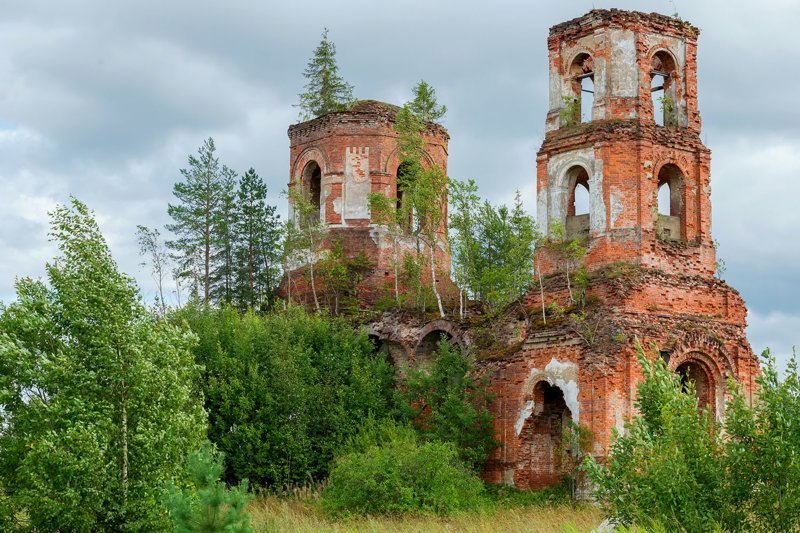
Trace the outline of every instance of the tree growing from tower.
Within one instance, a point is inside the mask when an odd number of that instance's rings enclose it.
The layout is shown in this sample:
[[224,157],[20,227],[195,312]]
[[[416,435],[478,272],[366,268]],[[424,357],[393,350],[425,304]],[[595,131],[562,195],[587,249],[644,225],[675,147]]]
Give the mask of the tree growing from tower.
[[353,87],[345,81],[339,74],[339,70],[336,60],[336,48],[334,43],[328,39],[328,29],[324,28],[322,38],[307,66],[303,74],[307,82],[305,86],[305,92],[299,94],[300,101],[301,119],[308,120],[332,112],[344,110],[354,102]]

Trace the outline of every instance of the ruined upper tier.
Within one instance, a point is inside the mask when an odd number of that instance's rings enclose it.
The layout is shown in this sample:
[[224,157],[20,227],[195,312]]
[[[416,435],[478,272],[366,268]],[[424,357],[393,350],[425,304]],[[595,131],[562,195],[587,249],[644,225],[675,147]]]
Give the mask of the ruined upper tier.
[[567,101],[581,98],[581,80],[591,78],[594,101],[586,120],[637,119],[644,123],[655,123],[654,106],[651,98],[653,73],[663,74],[666,81],[663,94],[671,103],[670,119],[696,133],[700,132],[701,122],[697,107],[696,49],[699,29],[675,17],[612,9],[608,10],[593,10],[583,16],[552,27],[548,39],[550,80],[550,96],[546,130],[551,132],[565,125],[564,111]]
[[[550,105],[546,120],[547,134],[537,156],[537,211],[540,225],[550,236],[560,224],[567,238],[585,238],[589,250],[584,265],[590,269],[621,261],[679,274],[712,276],[715,269],[715,252],[711,233],[710,152],[699,139],[700,118],[697,106],[696,48],[699,31],[690,24],[671,16],[614,10],[593,10],[584,16],[552,27],[548,39],[550,87]],[[544,250],[539,255],[539,265],[546,273],[559,270],[559,257]],[[582,194],[586,199],[582,209],[578,199]]]

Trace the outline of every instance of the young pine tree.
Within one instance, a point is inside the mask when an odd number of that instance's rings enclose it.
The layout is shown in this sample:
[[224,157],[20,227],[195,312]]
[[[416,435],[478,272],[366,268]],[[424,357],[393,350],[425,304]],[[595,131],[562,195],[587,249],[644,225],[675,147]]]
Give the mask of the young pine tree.
[[344,81],[339,74],[336,59],[336,45],[328,39],[328,30],[326,27],[322,34],[322,39],[309,62],[303,74],[307,82],[305,86],[305,92],[299,94],[302,120],[308,120],[332,112],[344,110],[354,101],[352,86]]
[[445,115],[447,111],[446,106],[438,104],[436,97],[435,89],[422,79],[414,88],[414,98],[409,105],[413,113],[421,120],[427,122],[439,122]]
[[243,480],[240,486],[230,489],[219,479],[224,470],[223,455],[215,452],[210,442],[206,441],[200,449],[187,458],[187,472],[193,486],[191,489],[180,491],[173,484],[170,488],[166,500],[175,531],[179,533],[208,532],[248,533],[252,531],[246,507],[252,496],[247,494],[248,480]]

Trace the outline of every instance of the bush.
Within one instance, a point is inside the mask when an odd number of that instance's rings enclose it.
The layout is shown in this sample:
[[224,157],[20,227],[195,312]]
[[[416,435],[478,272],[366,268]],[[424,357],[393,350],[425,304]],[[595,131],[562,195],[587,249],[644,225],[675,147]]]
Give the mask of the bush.
[[766,351],[763,357],[762,374],[757,380],[759,394],[752,407],[742,395],[739,384],[731,380],[728,389],[729,400],[724,420],[724,434],[708,410],[698,410],[692,383],[686,389],[676,374],[668,370],[660,358],[649,360],[639,346],[639,358],[645,378],[639,385],[636,404],[639,414],[626,427],[626,433],[615,437],[605,466],[589,459],[587,466],[589,476],[596,486],[596,495],[611,516],[623,523],[674,531],[797,531],[800,527],[800,383],[795,356],[790,360],[785,378],[779,381],[774,359]]
[[439,344],[434,363],[430,369],[412,369],[408,374],[406,386],[406,403],[409,411],[408,416],[423,439],[428,441],[435,440],[454,444],[462,460],[475,471],[479,471],[498,444],[494,436],[493,417],[486,407],[492,398],[486,390],[486,382],[472,375],[473,366],[469,358],[459,349],[443,339]]
[[642,367],[644,379],[639,385],[636,405],[639,415],[626,426],[626,434],[617,435],[610,448],[608,466],[602,467],[590,459],[588,466],[590,477],[597,487],[596,495],[613,517],[625,524],[636,523],[647,528],[659,523],[671,530],[712,531],[721,523],[724,500],[722,492],[724,473],[721,467],[720,435],[708,411],[698,411],[696,398],[692,389],[685,391],[678,375],[669,371],[661,358],[648,359],[639,346],[639,361]]
[[482,482],[465,468],[459,459],[456,448],[451,443],[435,442],[420,443],[412,428],[388,426],[381,429],[377,437],[367,429],[368,436],[352,449],[357,449],[373,438],[378,444],[367,445],[362,451],[352,451],[338,458],[331,472],[328,485],[322,493],[323,509],[332,515],[426,513],[447,514],[463,510],[475,509],[481,507],[483,486]]
[[352,326],[340,320],[307,314],[298,307],[264,316],[252,314],[241,315],[233,309],[208,310],[189,308],[179,312],[174,318],[186,320],[200,338],[194,356],[205,368],[202,384],[209,420],[209,438],[225,456],[225,480],[232,484],[246,478],[259,487],[306,483],[326,477],[335,450],[359,431],[367,418],[382,419],[396,413],[393,369],[384,358],[373,355],[373,347],[366,335],[354,333]]

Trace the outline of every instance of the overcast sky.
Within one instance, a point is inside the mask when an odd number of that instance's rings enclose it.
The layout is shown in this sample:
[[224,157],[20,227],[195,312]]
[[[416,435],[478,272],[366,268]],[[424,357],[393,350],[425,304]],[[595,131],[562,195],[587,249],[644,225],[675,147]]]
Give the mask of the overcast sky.
[[419,78],[430,82],[449,111],[445,124],[451,134],[449,168],[452,177],[476,179],[484,196],[495,202],[509,202],[518,188],[531,212],[535,202],[535,154],[542,141],[547,101],[547,33],[549,26],[581,15],[591,9],[615,7],[679,15],[702,29],[699,44],[699,96],[704,142],[712,149],[713,225],[727,269],[724,278],[741,292],[748,304],[750,341],[757,352],[768,346],[784,357],[800,339],[800,211],[797,199],[800,183],[799,31],[800,0],[736,1],[731,0],[575,1],[326,1],[311,2],[219,1],[0,1],[0,300],[11,301],[15,276],[41,276],[54,251],[47,239],[47,211],[73,194],[94,209],[122,270],[136,276],[148,298],[153,294],[153,281],[139,269],[134,233],[137,224],[160,226],[167,222],[166,207],[181,167],[207,136],[214,136],[222,161],[242,173],[252,165],[268,183],[271,201],[285,211],[280,193],[288,179],[288,125],[297,121],[296,99],[303,86],[303,70],[326,25],[336,46],[342,75],[355,86],[356,96],[402,104]]

